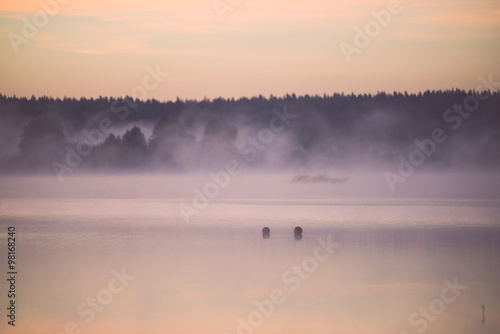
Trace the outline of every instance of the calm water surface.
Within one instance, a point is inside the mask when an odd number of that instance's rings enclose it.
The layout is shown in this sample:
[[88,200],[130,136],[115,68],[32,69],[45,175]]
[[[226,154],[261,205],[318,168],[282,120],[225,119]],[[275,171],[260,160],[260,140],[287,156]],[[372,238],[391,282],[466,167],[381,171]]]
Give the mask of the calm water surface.
[[[18,313],[15,331],[9,327],[3,311],[0,329],[2,333],[61,333],[69,323],[82,333],[232,333],[326,333],[330,334],[393,333],[500,333],[500,202],[496,200],[410,199],[353,199],[331,200],[265,199],[214,201],[187,225],[178,211],[178,199],[41,199],[3,198],[0,203],[0,227],[4,236],[8,226],[15,226],[17,231],[18,283]],[[132,277],[120,291],[113,270]],[[337,245],[331,254],[321,246],[321,241],[329,239]],[[293,239],[293,227],[298,225],[305,230],[301,241]],[[271,238],[263,239],[261,233],[262,226],[271,227]],[[6,238],[1,237],[0,246],[5,254]],[[2,293],[2,310],[6,307],[6,295]],[[7,282],[2,278],[1,289],[6,292]],[[458,284],[455,293],[448,288],[450,284]],[[87,303],[95,298],[96,311]],[[485,306],[485,322],[483,316],[481,305]],[[271,294],[279,303],[271,302]]]

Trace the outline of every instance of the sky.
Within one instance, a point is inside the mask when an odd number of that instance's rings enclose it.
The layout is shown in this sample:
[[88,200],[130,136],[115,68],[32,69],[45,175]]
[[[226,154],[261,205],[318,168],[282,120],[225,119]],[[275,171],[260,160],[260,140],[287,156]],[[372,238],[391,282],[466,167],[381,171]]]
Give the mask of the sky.
[[[129,95],[143,99],[154,98],[161,101],[176,99],[230,98],[292,94],[375,93],[379,91],[419,91],[450,88],[473,89],[478,85],[478,76],[500,78],[500,0],[465,1],[461,0],[327,0],[110,0],[2,0],[0,7],[0,94],[21,96],[88,97]],[[379,24],[374,17],[374,12],[386,20]],[[156,78],[149,72],[161,72]],[[364,30],[365,40],[358,32]]]

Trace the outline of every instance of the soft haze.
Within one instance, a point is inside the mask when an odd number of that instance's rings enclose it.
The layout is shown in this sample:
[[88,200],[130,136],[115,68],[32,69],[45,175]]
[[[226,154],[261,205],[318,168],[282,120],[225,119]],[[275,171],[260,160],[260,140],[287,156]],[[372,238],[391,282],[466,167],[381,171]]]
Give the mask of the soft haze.
[[292,93],[301,94],[318,94],[337,92],[418,91],[449,88],[472,89],[476,86],[477,76],[491,74],[496,78],[500,73],[498,62],[500,55],[500,3],[496,1],[401,1],[402,12],[392,17],[391,23],[348,63],[339,48],[341,42],[352,44],[356,26],[362,28],[373,19],[369,12],[386,9],[389,1],[366,0],[356,1],[281,1],[243,0],[220,19],[210,0],[155,1],[70,1],[59,10],[29,43],[20,45],[16,55],[7,36],[11,32],[21,35],[22,17],[31,19],[34,13],[41,11],[38,1],[7,1],[0,3],[0,91],[5,95],[71,97],[121,96],[130,94],[132,88],[141,83],[146,66],[159,66],[170,74],[163,84],[146,96],[157,99],[233,97]]

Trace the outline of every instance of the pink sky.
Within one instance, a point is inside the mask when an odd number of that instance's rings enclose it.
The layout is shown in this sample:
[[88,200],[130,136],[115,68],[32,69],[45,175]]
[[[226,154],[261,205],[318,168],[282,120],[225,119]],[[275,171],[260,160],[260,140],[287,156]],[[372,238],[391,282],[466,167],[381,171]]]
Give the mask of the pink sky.
[[[117,96],[130,95],[136,85],[142,85],[147,66],[160,68],[170,74],[157,88],[147,91],[147,98],[165,100],[177,98],[232,97],[293,93],[300,94],[318,94],[338,92],[356,93],[399,90],[416,91],[430,89],[475,88],[478,75],[500,77],[500,3],[494,0],[474,1],[400,1],[401,13],[392,15],[390,23],[371,39],[370,44],[352,55],[349,64],[338,46],[343,42],[354,46],[355,27],[362,29],[372,20],[371,11],[387,10],[390,1],[367,0],[353,1],[242,0],[220,18],[213,6],[213,0],[123,1],[114,0],[90,1],[65,0],[34,36],[13,48],[12,34],[22,37],[23,16],[32,22],[34,13],[42,11],[38,1],[4,1],[0,5],[0,94],[23,96]],[[56,0],[41,0],[42,3],[55,3]]]

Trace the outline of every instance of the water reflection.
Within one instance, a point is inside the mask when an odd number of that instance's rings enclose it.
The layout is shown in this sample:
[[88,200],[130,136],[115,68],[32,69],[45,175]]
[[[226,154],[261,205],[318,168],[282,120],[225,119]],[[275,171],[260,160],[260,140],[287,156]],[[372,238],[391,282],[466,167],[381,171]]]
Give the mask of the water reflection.
[[[429,225],[409,223],[402,220],[397,224],[388,225],[381,219],[361,228],[347,219],[331,223],[332,212],[340,208],[306,207],[301,210],[324,210],[324,219],[305,221],[291,215],[289,207],[271,206],[268,211],[259,211],[259,220],[249,214],[234,219],[234,207],[213,203],[213,212],[232,223],[204,221],[196,225],[184,225],[165,215],[174,212],[162,202],[97,200],[55,202],[43,201],[44,214],[30,213],[31,201],[15,204],[25,209],[22,216],[10,214],[8,205],[2,204],[1,228],[11,224],[19,227],[19,259],[24,279],[19,302],[23,317],[17,333],[63,333],[66,322],[75,321],[85,333],[157,333],[169,328],[173,332],[185,334],[205,333],[210,334],[237,333],[238,318],[245,319],[258,310],[254,304],[265,305],[274,290],[284,291],[284,303],[275,305],[274,314],[265,318],[255,333],[269,334],[336,333],[418,333],[418,328],[408,321],[416,311],[421,322],[420,309],[435,307],[434,299],[440,299],[444,279],[466,285],[467,289],[428,323],[426,333],[498,333],[500,319],[490,318],[485,322],[485,305],[491,314],[500,313],[498,259],[500,255],[500,227],[477,227],[473,222],[483,218],[489,209],[471,205],[462,209],[460,221],[442,219],[440,224]],[[112,269],[120,272],[122,268],[136,278],[100,312],[96,312],[96,319],[89,324],[76,311],[78,305],[107,288]],[[340,245],[325,261],[312,262],[319,239],[328,235]],[[258,232],[263,223],[273,221],[273,239],[263,242]],[[297,223],[306,230],[307,238],[295,243],[290,234]],[[402,217],[410,209],[402,207],[385,207],[386,216]],[[408,220],[423,221],[430,209],[421,205]],[[379,207],[362,207],[363,214],[372,217]],[[8,332],[7,323],[1,322],[0,332]],[[0,290],[5,291],[7,280],[0,281]],[[248,205],[246,212],[257,212],[254,206]],[[0,242],[0,248],[6,249],[4,237]],[[287,218],[275,223],[274,216]],[[271,233],[263,228],[262,237]]]

